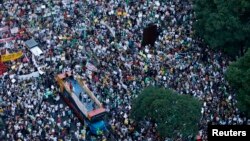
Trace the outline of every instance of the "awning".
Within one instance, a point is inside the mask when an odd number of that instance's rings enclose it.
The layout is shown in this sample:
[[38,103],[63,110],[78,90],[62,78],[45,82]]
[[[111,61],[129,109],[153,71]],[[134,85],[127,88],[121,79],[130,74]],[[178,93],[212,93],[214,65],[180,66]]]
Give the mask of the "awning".
[[34,39],[30,39],[30,40],[25,41],[25,44],[30,48],[37,46],[38,44]]
[[36,46],[36,47],[31,48],[30,50],[35,56],[39,56],[43,53],[41,49],[40,48]]

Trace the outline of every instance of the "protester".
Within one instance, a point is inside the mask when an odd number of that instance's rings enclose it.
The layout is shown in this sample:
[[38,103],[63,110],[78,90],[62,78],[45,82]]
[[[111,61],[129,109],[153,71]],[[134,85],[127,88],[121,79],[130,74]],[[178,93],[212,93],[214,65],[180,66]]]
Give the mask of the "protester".
[[[73,71],[85,79],[89,88],[105,106],[109,114],[108,122],[111,126],[116,140],[129,141],[150,141],[161,140],[156,131],[156,125],[150,121],[143,121],[137,124],[130,119],[131,102],[144,87],[154,85],[171,88],[182,94],[189,94],[203,101],[202,118],[199,124],[200,131],[199,135],[205,140],[207,139],[206,130],[208,124],[247,124],[247,119],[243,117],[235,106],[236,102],[234,91],[230,88],[224,77],[225,71],[229,63],[228,59],[219,52],[215,52],[208,49],[197,39],[193,38],[193,23],[194,19],[193,6],[188,0],[170,0],[166,2],[139,0],[130,0],[129,3],[111,0],[107,1],[86,0],[82,1],[74,0],[40,0],[36,1],[28,0],[6,0],[0,7],[0,27],[19,28],[18,33],[7,31],[0,33],[0,38],[16,37],[11,42],[0,44],[1,54],[11,53],[22,51],[24,56],[14,61],[5,62],[9,69],[0,79],[1,84],[0,95],[1,102],[0,107],[5,128],[0,133],[0,140],[85,140],[86,127],[73,114],[60,98],[59,87],[53,78],[57,74],[68,71]],[[150,23],[157,24],[162,30],[154,46],[141,46],[143,29]],[[32,38],[36,41],[43,54],[36,56],[30,52],[25,42]],[[99,136],[97,140],[109,140],[109,136]],[[44,94],[49,92],[53,94],[44,99]],[[81,99],[86,100],[85,95],[81,95]]]

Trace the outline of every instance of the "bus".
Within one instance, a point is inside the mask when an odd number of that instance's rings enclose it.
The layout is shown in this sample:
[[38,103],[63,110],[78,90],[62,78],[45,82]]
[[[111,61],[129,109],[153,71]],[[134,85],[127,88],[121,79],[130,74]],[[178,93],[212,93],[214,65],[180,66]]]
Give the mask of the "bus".
[[107,124],[105,121],[106,110],[103,106],[101,102],[95,96],[92,91],[90,91],[85,82],[78,74],[75,78],[72,73],[73,72],[69,71],[61,74],[58,74],[55,78],[60,88],[61,96],[67,105],[71,108],[74,113],[79,119],[81,122],[86,124],[91,133],[95,135],[99,135],[104,134],[104,132],[108,131]]

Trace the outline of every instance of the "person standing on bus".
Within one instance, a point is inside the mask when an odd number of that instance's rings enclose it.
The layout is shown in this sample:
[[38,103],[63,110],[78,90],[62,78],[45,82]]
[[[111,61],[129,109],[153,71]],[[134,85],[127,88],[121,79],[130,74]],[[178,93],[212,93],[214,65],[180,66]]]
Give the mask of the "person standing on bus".
[[80,93],[79,95],[79,99],[82,103],[82,93]]
[[70,82],[69,87],[70,87],[70,91],[73,92],[73,87],[72,82]]
[[88,97],[86,93],[84,93],[83,96],[84,102],[86,102]]

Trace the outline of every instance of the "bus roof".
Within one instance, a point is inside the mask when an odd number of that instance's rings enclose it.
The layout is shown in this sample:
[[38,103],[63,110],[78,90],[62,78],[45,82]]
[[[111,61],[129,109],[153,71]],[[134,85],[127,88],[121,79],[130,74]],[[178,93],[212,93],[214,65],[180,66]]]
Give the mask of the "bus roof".
[[[78,76],[76,80],[75,80],[72,78],[65,78],[72,76],[72,72],[70,71],[68,72],[67,72],[60,74],[57,75],[57,79],[58,83],[62,83],[62,84],[64,88],[67,92],[71,93],[71,96],[81,111],[82,112],[83,112],[86,117],[90,119],[95,116],[102,113],[106,112],[99,100],[96,98],[92,91],[91,92],[85,83],[80,77],[78,74]],[[82,102],[79,98],[79,96],[85,93],[90,98],[91,102],[92,103]],[[70,83],[73,87],[73,91],[70,90],[70,85],[69,85]],[[97,105],[93,107],[92,105]]]

